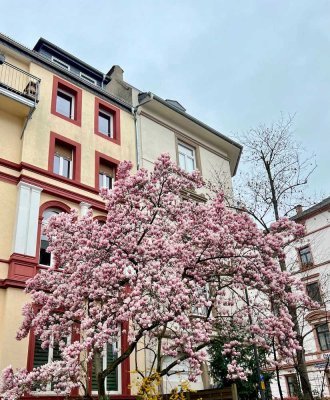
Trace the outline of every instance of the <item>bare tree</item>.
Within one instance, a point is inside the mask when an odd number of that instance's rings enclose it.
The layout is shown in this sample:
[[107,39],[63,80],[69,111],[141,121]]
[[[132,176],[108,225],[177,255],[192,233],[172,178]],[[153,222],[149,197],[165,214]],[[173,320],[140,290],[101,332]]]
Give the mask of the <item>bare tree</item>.
[[[279,120],[268,126],[263,124],[251,129],[241,136],[240,140],[244,147],[243,160],[245,171],[239,176],[232,205],[236,209],[249,213],[267,232],[271,222],[288,215],[294,210],[297,204],[305,205],[311,202],[306,196],[304,191],[309,178],[316,167],[313,157],[306,157],[300,145],[295,140],[293,134],[293,123],[294,117],[290,115],[286,116],[282,114]],[[296,369],[300,379],[303,398],[308,400],[313,399],[311,388],[306,366],[304,350],[297,351],[296,362]],[[290,312],[300,344],[303,345],[303,338],[298,320],[297,310],[291,307]],[[287,268],[285,262],[281,260],[280,265],[284,272]],[[279,383],[279,391],[282,399],[281,388]],[[279,371],[277,370],[277,377],[279,382]]]

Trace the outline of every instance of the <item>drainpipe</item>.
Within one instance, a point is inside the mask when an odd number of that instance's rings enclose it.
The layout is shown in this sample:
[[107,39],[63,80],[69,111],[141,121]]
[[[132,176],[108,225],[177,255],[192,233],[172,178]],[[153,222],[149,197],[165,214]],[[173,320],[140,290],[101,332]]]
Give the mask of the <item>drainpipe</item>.
[[147,97],[140,102],[137,106],[133,107],[132,108],[132,114],[134,119],[135,133],[136,154],[136,164],[137,170],[139,170],[141,166],[141,161],[140,142],[141,138],[140,135],[140,131],[138,123],[138,116],[141,112],[140,107],[149,102],[153,100],[153,95],[150,91]]

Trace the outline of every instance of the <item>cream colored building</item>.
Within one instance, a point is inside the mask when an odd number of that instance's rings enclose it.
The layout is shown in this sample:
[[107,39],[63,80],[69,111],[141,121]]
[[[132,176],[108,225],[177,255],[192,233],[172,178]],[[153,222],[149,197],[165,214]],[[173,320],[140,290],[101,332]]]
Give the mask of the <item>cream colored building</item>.
[[[316,310],[305,309],[299,311],[299,324],[304,339],[303,344],[309,378],[314,396],[330,396],[330,374],[324,371],[330,366],[330,321],[329,317],[330,303],[330,196],[319,203],[304,211],[299,205],[296,209],[297,213],[293,218],[295,222],[305,225],[305,234],[303,238],[294,242],[288,247],[287,256],[287,263],[290,270],[302,280],[306,288],[306,292],[314,300],[320,303],[320,308]],[[298,380],[293,365],[287,365],[281,371],[281,387],[285,396],[295,395]],[[273,396],[279,397],[278,387],[275,379],[271,385]]]
[[[186,170],[200,169],[205,179],[213,178],[215,169],[222,172],[226,186],[231,187],[231,178],[235,173],[242,147],[189,115],[180,104],[174,101],[164,100],[154,94],[141,92],[124,81],[122,68],[113,66],[106,75],[44,39],[40,39],[32,51],[4,35],[0,36],[0,223],[1,228],[0,245],[0,370],[10,364],[15,368],[31,368],[48,360],[51,354],[42,352],[32,333],[28,339],[18,342],[14,338],[21,321],[21,308],[28,299],[23,291],[26,280],[51,263],[51,256],[45,250],[48,242],[41,232],[42,224],[52,214],[73,209],[79,210],[82,215],[91,208],[95,216],[101,218],[104,214],[104,205],[98,193],[101,186],[111,188],[114,182],[116,167],[121,160],[131,160],[135,168],[145,167],[149,168],[160,153],[167,152]],[[129,372],[133,367],[132,360],[122,365],[108,390],[123,399],[129,398]],[[125,347],[126,337],[122,337],[121,346]]]

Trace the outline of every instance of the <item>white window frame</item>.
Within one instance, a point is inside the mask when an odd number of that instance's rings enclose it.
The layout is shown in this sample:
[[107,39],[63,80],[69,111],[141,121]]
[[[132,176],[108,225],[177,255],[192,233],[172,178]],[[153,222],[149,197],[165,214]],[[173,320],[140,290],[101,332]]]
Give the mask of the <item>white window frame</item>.
[[[72,179],[73,162],[73,158],[69,159],[55,152],[54,157],[55,159],[55,156],[59,157],[59,172],[57,173],[53,171],[56,174],[63,177],[68,179]],[[64,161],[65,160],[69,161],[69,177],[63,175],[63,171]]]
[[56,110],[56,112],[64,116],[65,117],[69,118],[73,120],[75,119],[75,104],[76,96],[71,93],[68,92],[60,88],[57,88],[57,97],[59,92],[62,93],[67,96],[71,98],[71,113],[70,117],[67,117],[67,115],[63,114]]
[[66,63],[56,57],[52,56],[51,60],[56,64],[60,66],[65,69],[69,70],[70,72],[70,66]]
[[[193,161],[194,168],[193,170],[194,172],[197,168],[196,155],[196,150],[195,148],[180,141],[178,143],[178,163],[180,167],[181,168],[187,172],[191,172],[186,169],[186,158],[188,158]],[[185,153],[179,150],[181,149],[181,148],[190,150],[191,152],[192,150],[193,155],[192,157]],[[181,154],[184,158],[185,159],[184,166],[180,165],[180,156]]]
[[111,189],[107,187],[105,183],[106,183],[106,177],[109,177],[111,180],[112,184],[112,188],[113,188],[114,182],[114,177],[111,176],[106,174],[107,173],[99,172],[99,176],[102,175],[102,185],[98,188],[101,189],[105,188],[111,190]]
[[93,84],[96,85],[97,85],[97,84],[96,80],[87,75],[82,72],[80,72],[80,77],[88,82]]
[[[113,139],[114,138],[113,129],[113,115],[109,112],[101,108],[99,108],[98,113],[98,122],[97,120],[98,126],[98,131],[103,135]],[[105,133],[100,130],[99,122],[100,112],[108,117],[109,117],[110,121],[110,131],[109,133]]]
[[[107,391],[107,377],[105,380],[105,388],[106,394],[121,394],[122,392],[122,382],[121,367],[121,363],[117,368],[118,389],[117,391]],[[116,345],[117,349],[117,356],[118,358],[121,354],[121,350],[120,352],[121,346],[121,335],[120,333],[118,341],[109,345]],[[107,359],[106,361],[107,355],[106,346],[109,344],[105,344],[103,350],[103,363],[102,365],[104,370],[107,366]],[[92,395],[98,394],[97,393],[97,391],[92,391]]]

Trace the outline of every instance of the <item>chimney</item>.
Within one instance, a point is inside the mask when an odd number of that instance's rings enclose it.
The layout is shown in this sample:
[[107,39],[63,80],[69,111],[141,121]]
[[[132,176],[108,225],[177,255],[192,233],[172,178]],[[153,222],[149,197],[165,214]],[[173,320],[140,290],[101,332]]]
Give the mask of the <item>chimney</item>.
[[298,215],[302,214],[303,210],[302,205],[298,204],[300,205],[298,205],[295,207],[296,213],[296,215]]
[[107,74],[110,78],[119,81],[123,81],[123,75],[124,71],[123,70],[120,66],[116,65],[114,65]]
[[105,88],[108,92],[130,104],[132,104],[132,88],[124,82],[123,77],[124,70],[118,65],[114,65],[106,75]]

